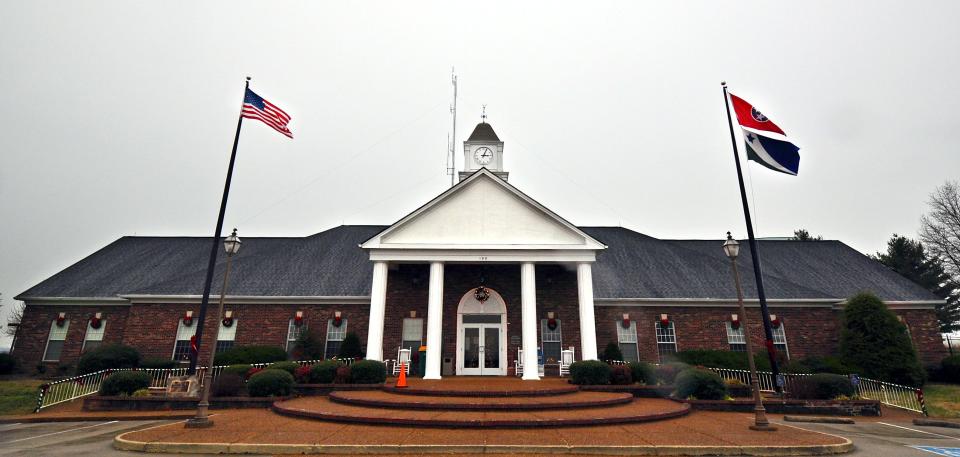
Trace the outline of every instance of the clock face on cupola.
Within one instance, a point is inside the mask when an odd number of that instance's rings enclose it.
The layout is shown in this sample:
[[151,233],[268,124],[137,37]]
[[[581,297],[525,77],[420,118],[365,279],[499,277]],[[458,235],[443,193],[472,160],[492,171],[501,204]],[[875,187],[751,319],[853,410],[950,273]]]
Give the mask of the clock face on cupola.
[[481,168],[486,168],[506,180],[508,175],[503,169],[503,148],[504,142],[500,140],[490,124],[485,121],[487,116],[483,115],[481,123],[477,124],[472,133],[464,143],[464,171],[459,174],[461,180]]

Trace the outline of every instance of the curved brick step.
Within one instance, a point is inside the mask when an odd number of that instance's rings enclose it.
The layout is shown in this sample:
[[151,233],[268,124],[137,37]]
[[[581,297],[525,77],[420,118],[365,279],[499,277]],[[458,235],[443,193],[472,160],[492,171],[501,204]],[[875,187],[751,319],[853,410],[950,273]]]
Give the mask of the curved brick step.
[[382,391],[335,391],[328,396],[332,402],[348,405],[409,410],[458,410],[481,411],[519,411],[603,407],[621,405],[631,403],[634,397],[631,393],[617,392],[572,392],[564,395],[548,396],[500,396],[496,397],[403,395]]
[[282,415],[315,419],[334,422],[405,426],[466,428],[526,428],[600,425],[634,423],[660,420],[686,415],[690,409],[690,405],[661,399],[640,399],[621,405],[603,407],[529,411],[436,411],[385,409],[336,403],[325,397],[304,397],[274,403],[272,410]]

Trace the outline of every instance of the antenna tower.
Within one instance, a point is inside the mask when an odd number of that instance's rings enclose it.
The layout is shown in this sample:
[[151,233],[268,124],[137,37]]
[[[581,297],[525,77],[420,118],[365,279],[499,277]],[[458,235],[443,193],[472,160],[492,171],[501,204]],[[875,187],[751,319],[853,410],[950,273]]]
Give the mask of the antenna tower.
[[452,115],[452,135],[448,136],[448,142],[447,173],[450,177],[451,183],[451,187],[455,185],[456,167],[455,162],[456,140],[456,127],[457,105],[457,98],[458,80],[453,67],[451,69],[451,81],[453,88],[453,100],[450,106],[450,111]]

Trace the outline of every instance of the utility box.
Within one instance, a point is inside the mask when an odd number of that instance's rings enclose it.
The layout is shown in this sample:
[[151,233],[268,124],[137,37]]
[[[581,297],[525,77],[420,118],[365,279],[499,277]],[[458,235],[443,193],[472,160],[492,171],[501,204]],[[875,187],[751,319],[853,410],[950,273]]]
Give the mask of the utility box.
[[416,367],[416,372],[418,376],[422,378],[425,374],[426,356],[426,350],[427,350],[426,346],[420,346],[418,353],[418,361]]
[[442,376],[454,376],[454,363],[452,358],[448,357],[444,357],[442,365]]

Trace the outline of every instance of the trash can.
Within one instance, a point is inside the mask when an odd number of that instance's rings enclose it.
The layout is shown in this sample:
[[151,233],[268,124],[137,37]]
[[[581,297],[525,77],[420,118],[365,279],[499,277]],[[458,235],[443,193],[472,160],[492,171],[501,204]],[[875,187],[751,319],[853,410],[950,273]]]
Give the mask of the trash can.
[[442,376],[450,376],[454,375],[454,363],[452,358],[446,357],[443,358],[442,371]]
[[419,347],[418,356],[418,362],[416,367],[417,369],[417,375],[422,378],[425,374],[426,358],[426,347],[427,346],[423,345]]

